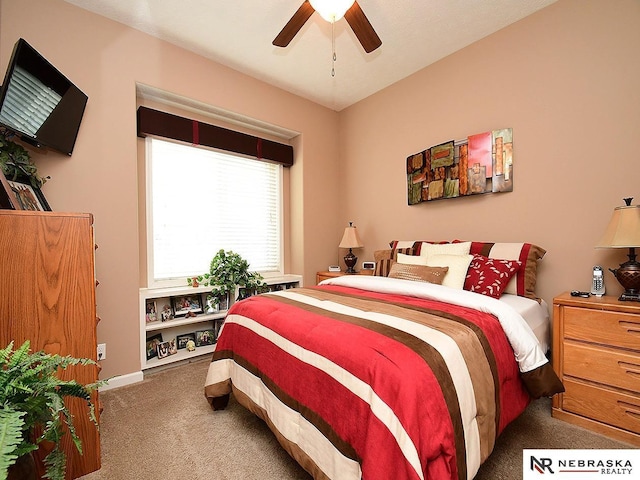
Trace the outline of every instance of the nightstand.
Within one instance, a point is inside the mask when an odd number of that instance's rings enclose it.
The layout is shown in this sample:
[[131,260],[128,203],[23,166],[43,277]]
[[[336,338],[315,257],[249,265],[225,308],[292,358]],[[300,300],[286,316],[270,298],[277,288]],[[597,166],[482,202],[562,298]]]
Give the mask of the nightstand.
[[373,275],[374,271],[372,270],[361,270],[353,274],[348,274],[344,271],[336,272],[325,271],[317,272],[316,279],[316,284],[319,284],[320,282],[329,278],[334,278],[339,277],[345,275]]
[[625,442],[640,446],[640,303],[627,301],[622,302],[611,296],[583,298],[573,297],[567,292],[554,298],[553,305],[553,367],[565,386],[566,391],[553,397],[552,416]]

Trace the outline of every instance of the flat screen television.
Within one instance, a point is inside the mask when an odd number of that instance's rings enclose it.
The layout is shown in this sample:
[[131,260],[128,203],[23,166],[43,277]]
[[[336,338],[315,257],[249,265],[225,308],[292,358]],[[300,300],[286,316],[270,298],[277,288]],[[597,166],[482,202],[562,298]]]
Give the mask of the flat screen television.
[[25,142],[38,147],[47,147],[68,155],[72,154],[88,97],[21,37],[15,45],[0,92],[0,125],[12,131]]

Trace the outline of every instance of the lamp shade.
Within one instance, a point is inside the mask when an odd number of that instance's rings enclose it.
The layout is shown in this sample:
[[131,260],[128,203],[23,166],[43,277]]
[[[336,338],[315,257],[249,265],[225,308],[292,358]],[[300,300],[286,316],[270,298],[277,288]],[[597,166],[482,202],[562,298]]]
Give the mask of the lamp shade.
[[603,236],[597,244],[595,248],[629,248],[640,247],[640,205],[629,205],[625,206],[619,206],[615,208],[610,222]]
[[640,302],[640,263],[636,259],[635,248],[640,246],[640,206],[630,204],[633,199],[629,197],[624,199],[626,205],[616,207],[605,233],[595,248],[628,248],[628,254],[629,260],[621,264],[619,268],[610,270],[625,290],[619,298],[620,301],[635,301]]
[[340,20],[346,12],[353,4],[355,0],[309,0],[313,8],[328,22],[334,22]]
[[359,236],[356,228],[350,221],[350,226],[346,227],[341,241],[338,248],[360,248],[364,246],[364,245]]

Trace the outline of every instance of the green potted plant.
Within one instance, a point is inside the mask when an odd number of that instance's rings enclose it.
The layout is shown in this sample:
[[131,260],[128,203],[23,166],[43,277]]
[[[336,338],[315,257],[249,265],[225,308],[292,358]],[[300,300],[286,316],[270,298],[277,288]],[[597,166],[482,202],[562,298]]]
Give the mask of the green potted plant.
[[210,277],[211,277],[209,273],[204,274],[191,277],[188,278],[187,281],[190,286],[197,287],[202,285],[203,286],[209,286],[210,282]]
[[[225,298],[230,300],[235,295],[236,287],[239,287],[239,295],[238,299],[243,299],[255,293],[261,293],[267,285],[263,282],[263,278],[258,272],[249,272],[249,263],[238,254],[232,251],[227,251],[220,249],[213,258],[210,265],[209,273],[195,277],[197,283],[212,286],[211,297],[218,301],[223,302]],[[190,285],[194,285],[193,277],[187,280]]]
[[81,441],[75,430],[72,417],[64,402],[66,397],[77,397],[87,402],[87,415],[98,429],[98,424],[91,395],[104,381],[83,385],[74,380],[61,380],[56,373],[74,365],[95,365],[94,361],[90,359],[48,354],[42,351],[30,352],[30,342],[27,341],[14,351],[12,341],[8,346],[0,350],[0,480],[6,480],[12,466],[22,459],[31,459],[32,452],[38,449],[42,441],[53,445],[53,449],[44,457],[45,476],[51,480],[64,480],[66,469],[66,456],[59,446],[66,426],[76,448],[82,453]]
[[33,187],[40,188],[50,177],[42,177],[38,174],[36,165],[33,162],[28,151],[21,145],[11,140],[14,136],[8,129],[0,129],[0,167],[8,180],[16,180],[20,178],[28,179]]

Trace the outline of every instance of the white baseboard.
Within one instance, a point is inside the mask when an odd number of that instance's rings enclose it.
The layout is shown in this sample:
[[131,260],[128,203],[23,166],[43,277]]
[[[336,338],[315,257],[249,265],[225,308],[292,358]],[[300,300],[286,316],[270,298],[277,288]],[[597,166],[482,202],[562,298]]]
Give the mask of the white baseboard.
[[100,392],[133,384],[140,382],[144,380],[144,376],[142,371],[138,371],[129,374],[119,375],[112,378],[103,386],[99,388]]

